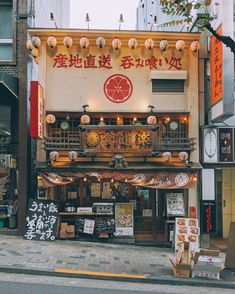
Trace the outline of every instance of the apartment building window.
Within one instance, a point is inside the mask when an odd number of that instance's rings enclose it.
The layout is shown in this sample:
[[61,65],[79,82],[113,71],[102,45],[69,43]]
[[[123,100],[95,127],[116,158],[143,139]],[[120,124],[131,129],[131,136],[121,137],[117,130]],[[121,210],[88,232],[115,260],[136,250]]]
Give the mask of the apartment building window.
[[0,0],[0,62],[9,62],[13,61],[13,1],[11,0]]
[[186,82],[182,79],[152,79],[152,93],[184,93],[184,82]]

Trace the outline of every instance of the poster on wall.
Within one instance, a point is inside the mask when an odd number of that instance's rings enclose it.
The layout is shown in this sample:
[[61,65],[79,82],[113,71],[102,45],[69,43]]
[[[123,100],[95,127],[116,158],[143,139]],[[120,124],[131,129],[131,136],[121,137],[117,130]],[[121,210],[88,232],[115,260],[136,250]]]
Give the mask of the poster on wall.
[[118,236],[133,236],[134,231],[133,216],[133,204],[131,203],[116,203],[115,206],[115,220],[116,228],[115,235]]
[[95,221],[96,220],[85,219],[84,224],[84,228],[83,232],[87,234],[92,234],[94,233]]
[[216,204],[215,200],[202,200],[201,203],[201,227],[202,233],[208,234],[216,231]]
[[220,128],[219,131],[219,161],[222,162],[229,162],[233,161],[233,135],[232,128]]
[[101,183],[91,183],[91,197],[100,197],[101,195]]
[[185,212],[184,203],[183,193],[167,193],[167,216],[185,216]]
[[24,238],[29,240],[52,241],[57,237],[58,221],[59,201],[44,200],[30,199],[29,201],[27,217],[26,218],[26,227],[25,231]]
[[110,199],[112,196],[110,184],[110,182],[103,182],[102,197],[102,199]]
[[190,243],[190,250],[194,251],[198,249],[199,247],[199,242],[200,230],[198,226],[198,219],[184,218],[176,218],[175,223],[175,249],[177,252],[181,244],[185,241],[189,241]]

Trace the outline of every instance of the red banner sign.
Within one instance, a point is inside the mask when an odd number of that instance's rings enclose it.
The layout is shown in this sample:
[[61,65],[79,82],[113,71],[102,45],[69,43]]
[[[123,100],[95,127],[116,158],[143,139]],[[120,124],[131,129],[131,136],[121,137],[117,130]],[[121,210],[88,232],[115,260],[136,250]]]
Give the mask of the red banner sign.
[[44,102],[43,89],[40,84],[36,81],[31,81],[31,86],[30,103],[31,107],[30,114],[30,134],[32,138],[36,138],[43,139],[44,135]]

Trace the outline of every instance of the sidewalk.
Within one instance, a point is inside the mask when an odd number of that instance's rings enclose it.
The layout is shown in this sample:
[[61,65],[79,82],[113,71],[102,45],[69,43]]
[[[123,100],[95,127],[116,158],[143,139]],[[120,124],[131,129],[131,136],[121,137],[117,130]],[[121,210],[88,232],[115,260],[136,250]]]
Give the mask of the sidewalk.
[[[165,248],[129,245],[108,244],[76,241],[61,241],[49,242],[31,241],[25,240],[20,237],[10,236],[0,236],[0,272],[23,273],[41,275],[68,276],[97,279],[95,278],[128,281],[135,281],[149,283],[153,283],[204,286],[228,288],[235,288],[235,284],[230,282],[200,279],[181,279],[173,277],[171,266],[168,260],[168,254],[172,253],[171,249]],[[226,256],[222,253],[221,258]]]

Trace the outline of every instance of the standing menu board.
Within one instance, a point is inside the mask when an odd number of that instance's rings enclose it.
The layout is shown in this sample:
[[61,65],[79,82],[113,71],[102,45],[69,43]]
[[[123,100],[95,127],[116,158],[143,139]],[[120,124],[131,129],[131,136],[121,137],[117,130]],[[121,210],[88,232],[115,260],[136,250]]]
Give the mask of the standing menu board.
[[180,245],[185,241],[189,241],[190,243],[190,250],[194,251],[198,249],[199,247],[199,241],[200,231],[198,225],[198,219],[182,218],[176,218],[175,225],[175,250],[178,251]]
[[183,193],[167,193],[167,216],[185,216],[185,211],[184,204]]
[[133,203],[116,203],[115,206],[115,220],[116,228],[115,235],[118,236],[133,236],[134,231],[133,216]]
[[42,240],[53,241],[57,237],[58,219],[59,201],[42,200],[34,199],[30,199],[29,201],[27,217],[26,218],[26,227],[24,237],[29,240]]

